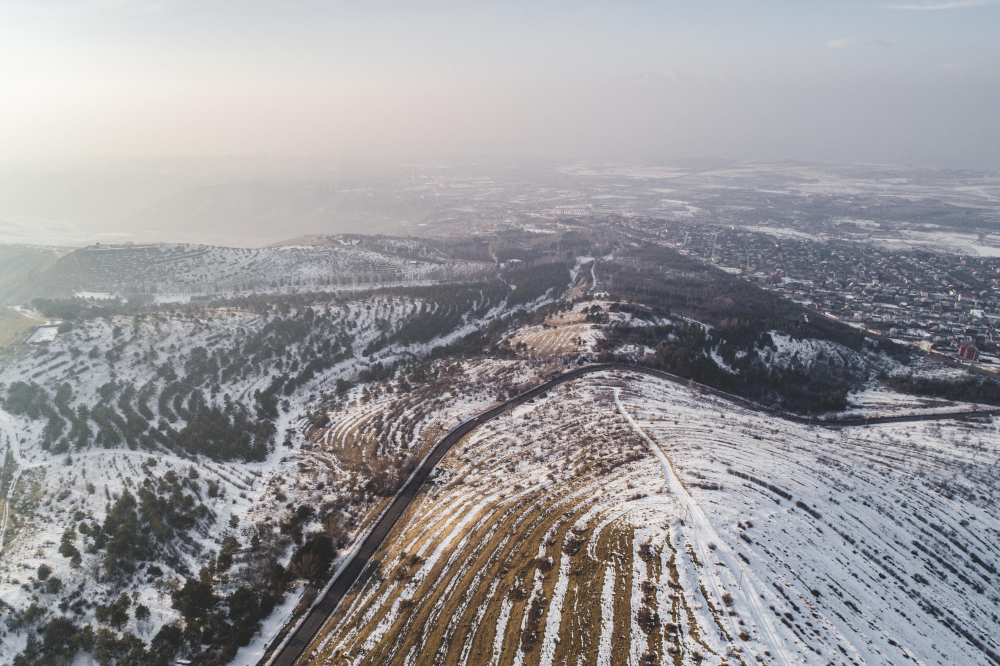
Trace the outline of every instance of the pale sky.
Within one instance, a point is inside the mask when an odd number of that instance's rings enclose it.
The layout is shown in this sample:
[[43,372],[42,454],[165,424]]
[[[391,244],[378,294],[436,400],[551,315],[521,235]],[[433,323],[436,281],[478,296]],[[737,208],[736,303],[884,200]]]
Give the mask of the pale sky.
[[0,162],[92,157],[254,155],[402,160],[494,155],[607,159],[683,159],[697,157],[755,160],[801,159],[1000,169],[1000,3],[981,0],[783,2],[688,0],[598,2],[591,0],[424,1],[204,0],[7,0],[0,4]]

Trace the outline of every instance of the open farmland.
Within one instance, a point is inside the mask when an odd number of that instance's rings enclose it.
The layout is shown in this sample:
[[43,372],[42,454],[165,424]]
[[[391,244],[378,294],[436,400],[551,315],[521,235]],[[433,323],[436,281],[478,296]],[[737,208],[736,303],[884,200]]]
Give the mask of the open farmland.
[[[670,320],[665,317],[637,317],[631,312],[623,312],[620,304],[611,301],[583,299],[579,302],[574,302],[566,311],[557,311],[540,323],[522,328],[509,341],[530,355],[541,357],[578,354],[592,351],[598,341],[604,340],[603,325],[621,326],[641,328],[653,324],[670,324]],[[622,353],[634,353],[641,350],[633,346],[617,350]],[[580,271],[579,276],[587,276],[586,271]]]
[[578,324],[573,323],[551,326],[533,326],[524,330],[513,342],[523,342],[531,352],[543,355],[556,354],[567,354],[582,351],[589,351],[593,335],[591,324]]
[[669,383],[608,372],[570,382],[476,430],[452,450],[303,659],[307,663],[333,663],[346,656],[355,664],[446,664],[835,663],[996,663],[998,647],[991,634],[997,597],[995,427],[975,424],[898,424],[837,431],[775,421]]
[[543,325],[527,327],[520,332],[511,342],[515,344],[523,343],[526,353],[542,356],[578,353],[590,351],[597,334],[591,324],[572,322],[560,322],[551,324],[547,322]]

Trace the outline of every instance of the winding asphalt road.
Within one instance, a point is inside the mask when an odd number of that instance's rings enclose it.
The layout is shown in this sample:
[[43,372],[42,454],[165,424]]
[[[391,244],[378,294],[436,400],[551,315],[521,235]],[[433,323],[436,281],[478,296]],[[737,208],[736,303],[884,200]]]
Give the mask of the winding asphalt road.
[[[461,423],[441,438],[393,500],[364,539],[348,564],[339,573],[320,601],[314,605],[288,638],[275,651],[267,666],[293,666],[335,610],[342,599],[367,569],[374,555],[438,463],[456,443],[477,427],[544,393],[561,384],[588,374],[608,370],[640,373],[684,385],[690,385],[689,380],[655,369],[623,364],[609,363],[583,366],[555,376],[548,381],[474,417]],[[703,385],[694,384],[698,390],[712,394],[746,408],[797,423],[831,428],[852,427],[889,423],[961,419],[1000,415],[1000,409],[941,413],[918,416],[906,416],[846,419],[842,420],[815,420],[760,406],[746,400]]]

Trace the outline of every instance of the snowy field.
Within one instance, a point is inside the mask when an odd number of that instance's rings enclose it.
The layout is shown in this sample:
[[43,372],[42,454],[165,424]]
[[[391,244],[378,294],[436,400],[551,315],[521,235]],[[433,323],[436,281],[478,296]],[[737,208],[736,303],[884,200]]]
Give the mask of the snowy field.
[[1000,255],[1000,247],[994,243],[982,243],[980,235],[940,230],[903,230],[898,233],[903,237],[898,239],[882,238],[877,239],[875,243],[890,250],[910,250],[914,249],[935,252],[943,252],[965,256],[995,257]]
[[983,408],[983,406],[957,401],[909,395],[896,392],[881,385],[874,383],[862,389],[848,394],[849,409],[839,413],[843,415],[872,417],[881,416],[893,416],[913,414],[928,414],[961,411],[970,411]]
[[308,653],[311,663],[329,663],[343,655],[356,664],[488,663],[521,664],[701,663],[856,664],[868,663],[983,664],[995,661],[1000,647],[993,630],[998,590],[996,426],[953,422],[886,425],[835,431],[775,421],[660,380],[609,373],[571,382],[481,428],[457,445],[377,556],[378,572],[356,586]]

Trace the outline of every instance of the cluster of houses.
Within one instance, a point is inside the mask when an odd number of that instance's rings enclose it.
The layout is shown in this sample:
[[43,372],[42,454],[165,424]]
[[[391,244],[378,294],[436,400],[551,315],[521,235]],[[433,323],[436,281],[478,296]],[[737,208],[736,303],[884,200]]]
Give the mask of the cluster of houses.
[[957,360],[1000,364],[1000,335],[994,330],[1000,317],[1000,257],[963,257],[926,250],[892,249],[874,244],[790,236],[786,237],[734,227],[700,227],[676,230],[667,237],[679,251],[712,264],[813,309],[867,331],[951,356]]

